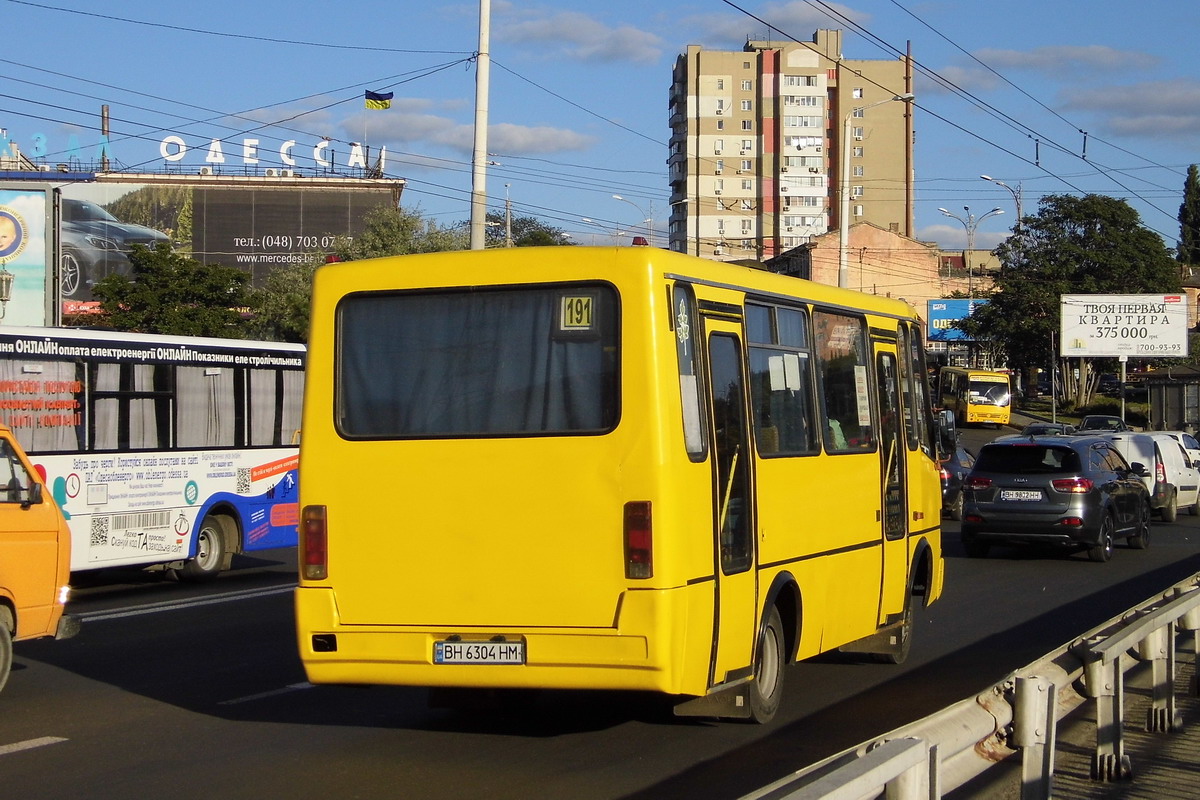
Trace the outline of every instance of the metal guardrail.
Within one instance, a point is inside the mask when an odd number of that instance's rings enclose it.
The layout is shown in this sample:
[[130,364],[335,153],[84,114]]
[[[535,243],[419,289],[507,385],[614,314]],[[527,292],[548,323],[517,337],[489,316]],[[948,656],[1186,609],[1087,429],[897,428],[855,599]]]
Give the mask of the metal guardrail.
[[[1180,721],[1175,701],[1176,645],[1179,634],[1191,633],[1196,661],[1200,662],[1200,576],[1199,572],[1010,675],[979,693],[918,721],[848,749],[745,796],[742,800],[851,800],[879,797],[884,791],[889,800],[937,799],[1019,752],[1022,757],[1021,800],[1050,800],[1057,725],[1090,698],[1096,702],[1096,743],[1090,774],[1097,781],[1124,780],[1133,774],[1122,736],[1125,673],[1138,663],[1151,662],[1152,699],[1146,722],[1148,731],[1168,733],[1179,729]],[[1200,693],[1200,663],[1194,663],[1190,686],[1193,694]]]

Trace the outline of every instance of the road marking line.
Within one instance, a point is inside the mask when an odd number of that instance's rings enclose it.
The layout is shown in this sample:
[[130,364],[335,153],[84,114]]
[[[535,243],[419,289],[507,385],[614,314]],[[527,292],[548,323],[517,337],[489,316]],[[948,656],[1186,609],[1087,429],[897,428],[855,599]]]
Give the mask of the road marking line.
[[13,753],[68,741],[68,739],[61,737],[39,737],[41,738],[32,739],[7,745],[0,745],[0,756]]
[[82,612],[74,615],[82,622],[96,622],[194,607],[217,604],[293,592],[295,585],[286,586],[260,590],[245,590],[212,597],[163,602],[150,604],[133,609],[117,611]]
[[267,698],[285,694],[295,691],[314,688],[314,685],[308,682],[302,682],[289,685],[283,688],[268,691],[230,700],[220,701],[217,705],[233,705]]

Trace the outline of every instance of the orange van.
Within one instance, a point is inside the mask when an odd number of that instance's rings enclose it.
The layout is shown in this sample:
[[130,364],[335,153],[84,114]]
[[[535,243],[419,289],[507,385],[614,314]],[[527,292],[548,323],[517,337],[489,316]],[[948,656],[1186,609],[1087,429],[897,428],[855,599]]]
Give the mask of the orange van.
[[33,467],[8,427],[0,424],[0,690],[4,687],[12,666],[13,642],[47,636],[66,638],[77,632],[79,624],[76,618],[64,614],[70,567],[70,533],[62,512],[47,490],[43,476]]

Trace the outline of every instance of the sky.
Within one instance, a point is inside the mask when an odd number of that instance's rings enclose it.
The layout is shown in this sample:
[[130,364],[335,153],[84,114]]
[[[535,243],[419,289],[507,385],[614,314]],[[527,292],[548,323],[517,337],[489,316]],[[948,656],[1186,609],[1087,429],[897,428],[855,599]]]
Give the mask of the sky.
[[[1179,239],[1178,212],[1188,165],[1200,162],[1200,61],[1192,48],[1200,26],[1200,4],[1190,0],[864,0],[848,3],[699,0],[514,2],[490,0],[487,194],[489,209],[538,218],[584,244],[612,242],[614,233],[654,228],[663,245],[667,214],[668,97],[674,60],[690,46],[739,51],[747,39],[811,40],[817,28],[842,28],[844,58],[896,59],[910,48],[915,62],[915,237],[952,250],[966,246],[967,220],[974,219],[976,248],[991,248],[1011,232],[1019,196],[1024,214],[1035,213],[1042,195],[1095,193],[1126,199],[1170,247]],[[328,170],[350,172],[357,144],[371,161],[386,147],[385,175],[407,180],[401,205],[448,226],[469,220],[480,23],[479,2],[364,0],[351,4],[215,0],[190,4],[121,0],[0,0],[5,46],[0,52],[0,128],[26,152],[43,152],[53,162],[75,147],[89,159],[96,150],[101,106],[109,106],[112,156],[120,167],[137,171],[195,171],[211,157],[212,139],[219,139],[226,173],[247,169],[247,140],[257,168],[282,167],[280,144],[293,139],[297,169],[315,168],[314,147],[327,139]],[[365,110],[364,91],[393,92],[391,109]]]

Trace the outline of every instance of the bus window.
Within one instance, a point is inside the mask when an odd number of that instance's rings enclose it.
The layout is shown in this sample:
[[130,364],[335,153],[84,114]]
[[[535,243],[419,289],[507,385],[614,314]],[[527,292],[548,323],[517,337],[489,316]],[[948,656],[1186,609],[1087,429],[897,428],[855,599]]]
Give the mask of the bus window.
[[339,406],[337,414],[343,434],[351,438],[391,438],[477,435],[488,436],[599,433],[615,426],[619,408],[617,380],[617,301],[612,289],[598,284],[511,288],[474,292],[448,291],[362,294],[346,298],[338,310],[342,358],[338,363]]
[[694,292],[689,284],[675,283],[673,291],[671,326],[675,333],[676,354],[680,378],[680,392],[683,418],[684,444],[687,452],[693,461],[702,461],[707,455],[706,430],[701,412],[703,401],[697,369],[696,337],[699,330],[696,324],[696,305]]
[[[907,339],[909,350],[908,359],[910,363],[909,378],[911,385],[911,402],[915,436],[920,448],[926,455],[933,456],[935,449],[935,424],[931,410],[931,401],[923,338],[920,327],[909,325],[901,329],[910,331]],[[901,352],[901,358],[905,360],[905,355]]]
[[156,365],[128,363],[104,363],[92,365],[94,404],[92,408],[92,448],[100,449],[142,450],[169,446],[169,396],[164,392],[166,371]]
[[813,311],[816,363],[821,396],[826,450],[830,452],[860,452],[875,447],[875,434],[872,425],[867,353],[864,322],[861,318],[825,311]]
[[748,303],[746,307],[747,335],[749,341],[750,381],[755,423],[755,438],[761,456],[811,454],[819,447],[813,415],[810,355],[807,351],[807,311]]
[[234,373],[232,369],[211,367],[176,367],[175,374],[178,390],[176,406],[177,443],[182,447],[230,447],[236,443],[237,421],[234,411],[235,401]]

